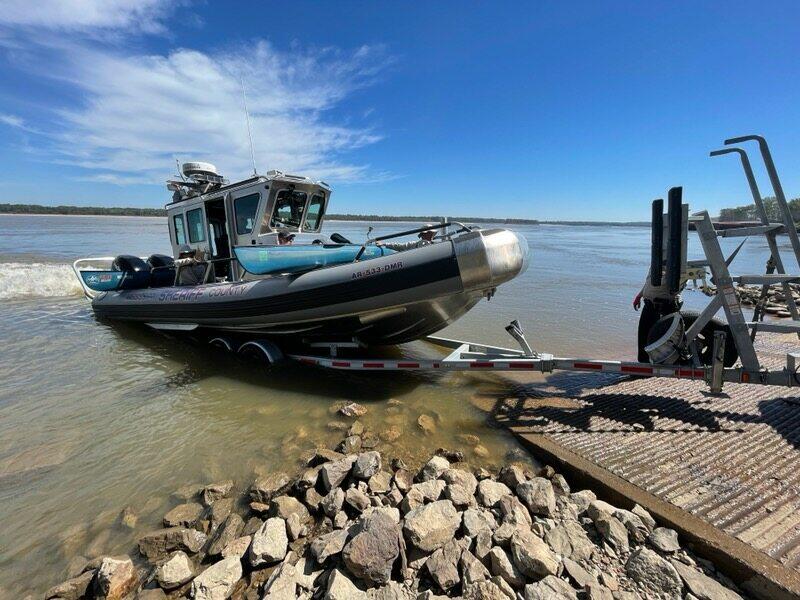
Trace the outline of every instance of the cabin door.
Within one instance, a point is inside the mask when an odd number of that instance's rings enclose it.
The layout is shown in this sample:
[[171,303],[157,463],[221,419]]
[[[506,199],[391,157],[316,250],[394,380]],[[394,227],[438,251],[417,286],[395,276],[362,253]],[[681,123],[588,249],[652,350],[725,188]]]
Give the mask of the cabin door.
[[229,232],[229,226],[224,198],[216,198],[205,203],[206,215],[209,232],[209,243],[211,258],[219,261],[214,263],[215,276],[219,278],[226,277],[232,281],[230,261],[218,259],[229,259],[231,255],[231,240]]

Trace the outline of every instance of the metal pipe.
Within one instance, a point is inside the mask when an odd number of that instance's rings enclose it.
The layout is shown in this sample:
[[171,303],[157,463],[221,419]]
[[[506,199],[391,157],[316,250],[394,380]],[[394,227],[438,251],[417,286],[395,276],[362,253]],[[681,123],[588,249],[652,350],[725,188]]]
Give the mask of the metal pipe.
[[763,136],[757,135],[748,135],[724,140],[725,145],[735,144],[747,141],[756,141],[758,145],[779,206],[781,210],[784,224],[797,260],[800,267],[800,241],[780,180],[766,140]]
[[652,202],[651,237],[651,257],[650,276],[651,284],[655,287],[661,286],[662,282],[663,260],[663,199],[657,199]]
[[[710,152],[711,157],[734,153],[739,155],[753,199],[763,225],[769,225],[770,221],[747,154],[742,148],[726,148]],[[775,270],[782,275],[786,272],[780,255],[775,232],[765,232],[772,259],[767,264],[766,273],[770,274]],[[800,320],[800,313],[794,300],[792,291],[788,283],[784,283],[782,286],[787,305],[793,320]],[[763,285],[759,301],[754,310],[752,321],[757,322],[763,318],[762,310],[763,305],[766,301],[768,293],[768,285]],[[732,139],[725,142],[735,143]],[[752,336],[756,335],[754,329]],[[791,229],[795,229],[793,223]]]
[[680,290],[681,271],[682,263],[681,241],[682,213],[682,187],[672,187],[668,193],[668,222],[669,223],[666,271],[667,282],[669,286],[669,290],[671,294],[677,294]]

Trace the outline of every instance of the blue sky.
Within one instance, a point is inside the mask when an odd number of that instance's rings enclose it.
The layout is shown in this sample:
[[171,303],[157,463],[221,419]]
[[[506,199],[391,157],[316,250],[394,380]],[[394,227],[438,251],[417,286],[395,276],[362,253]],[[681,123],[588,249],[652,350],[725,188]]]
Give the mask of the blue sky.
[[[141,0],[3,0],[0,15],[0,158],[3,164],[3,201],[157,207],[169,199],[162,182],[174,172],[174,158],[210,160],[231,178],[247,175],[250,163],[239,81],[245,80],[259,170],[297,171],[326,179],[334,186],[333,212],[531,217],[546,219],[641,220],[649,217],[649,201],[673,185],[685,185],[685,199],[697,210],[747,203],[750,196],[735,158],[707,158],[729,136],[760,132],[768,137],[788,196],[800,196],[800,59],[800,5],[796,2],[449,2],[240,2]],[[763,194],[771,191],[765,177],[760,177]]]

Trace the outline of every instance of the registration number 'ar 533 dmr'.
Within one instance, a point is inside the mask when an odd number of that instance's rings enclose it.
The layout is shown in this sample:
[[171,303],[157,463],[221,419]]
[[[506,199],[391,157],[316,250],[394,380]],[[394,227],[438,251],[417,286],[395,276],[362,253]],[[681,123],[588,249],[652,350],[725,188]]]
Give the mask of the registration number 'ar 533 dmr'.
[[353,273],[352,279],[357,279],[392,271],[399,269],[403,267],[403,261],[397,261],[389,264],[371,267]]

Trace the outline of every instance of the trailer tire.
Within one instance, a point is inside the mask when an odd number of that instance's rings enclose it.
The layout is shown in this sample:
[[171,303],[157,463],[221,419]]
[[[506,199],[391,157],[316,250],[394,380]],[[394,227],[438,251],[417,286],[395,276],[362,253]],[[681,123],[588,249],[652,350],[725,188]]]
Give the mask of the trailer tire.
[[[726,335],[723,363],[725,367],[730,367],[734,365],[738,359],[738,351],[732,334],[729,325],[717,318],[712,318],[703,328],[697,336],[697,341],[699,345],[699,353],[702,364],[707,366],[712,364],[713,358],[713,345],[714,333],[717,331],[724,331]],[[681,315],[684,320],[685,330],[688,330],[691,326],[699,317],[699,313],[694,311],[681,311]]]
[[208,341],[209,345],[215,348],[228,351],[232,351],[232,346],[229,340],[225,338],[219,337],[215,337]]
[[283,360],[284,356],[280,349],[272,342],[265,340],[254,340],[246,342],[239,347],[237,353],[244,358],[255,360],[271,365]]

